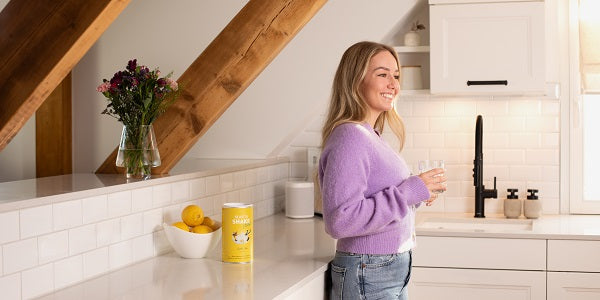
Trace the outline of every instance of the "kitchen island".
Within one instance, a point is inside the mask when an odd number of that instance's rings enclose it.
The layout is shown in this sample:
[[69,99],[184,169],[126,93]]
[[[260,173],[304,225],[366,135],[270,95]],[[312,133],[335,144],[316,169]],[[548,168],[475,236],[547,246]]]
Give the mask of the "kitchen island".
[[224,263],[220,261],[221,254],[220,249],[213,249],[206,259],[185,259],[172,252],[143,261],[63,289],[42,297],[41,299],[211,299],[315,299],[323,296],[324,276],[328,263],[333,257],[335,249],[335,241],[324,232],[322,219],[317,217],[306,219],[290,219],[281,214],[276,214],[255,221],[254,261],[249,264],[238,264]]

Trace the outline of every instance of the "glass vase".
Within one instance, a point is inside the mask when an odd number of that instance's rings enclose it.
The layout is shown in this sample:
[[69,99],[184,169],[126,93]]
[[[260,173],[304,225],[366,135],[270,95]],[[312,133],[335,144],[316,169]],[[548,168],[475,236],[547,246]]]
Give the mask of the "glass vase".
[[151,167],[160,166],[161,162],[154,131],[152,125],[130,126],[124,125],[122,131],[116,162],[116,166],[126,168],[126,175],[128,179],[140,179],[145,180],[151,177]]

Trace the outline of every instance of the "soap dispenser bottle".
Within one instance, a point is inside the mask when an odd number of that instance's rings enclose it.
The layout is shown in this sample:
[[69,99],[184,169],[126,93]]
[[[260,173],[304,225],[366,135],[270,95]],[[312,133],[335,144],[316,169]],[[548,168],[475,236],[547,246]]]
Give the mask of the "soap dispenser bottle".
[[504,201],[504,214],[507,218],[511,218],[511,219],[520,217],[522,209],[522,204],[520,199],[518,199],[518,194],[517,196],[518,189],[507,189],[508,194],[506,199]]
[[536,189],[527,189],[528,193],[527,198],[524,203],[524,213],[525,217],[531,219],[538,219],[541,213],[541,202],[536,194],[539,191]]

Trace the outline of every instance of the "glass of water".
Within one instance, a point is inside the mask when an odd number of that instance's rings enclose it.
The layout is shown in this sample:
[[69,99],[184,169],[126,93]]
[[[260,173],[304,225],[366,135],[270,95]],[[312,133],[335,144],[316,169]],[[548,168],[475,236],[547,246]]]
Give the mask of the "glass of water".
[[[418,166],[419,174],[431,170],[431,169],[440,168],[445,170],[445,164],[444,160],[421,160],[418,162]],[[442,193],[445,191],[442,189],[440,190],[433,190],[433,192],[437,194]],[[443,173],[436,176],[441,176],[446,173],[445,172]],[[443,183],[444,185],[447,183]]]

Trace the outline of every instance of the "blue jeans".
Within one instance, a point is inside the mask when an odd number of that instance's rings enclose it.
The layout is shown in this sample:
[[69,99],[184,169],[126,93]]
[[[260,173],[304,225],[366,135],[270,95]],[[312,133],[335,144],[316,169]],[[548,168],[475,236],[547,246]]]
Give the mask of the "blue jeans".
[[334,258],[331,262],[331,282],[332,288],[330,292],[330,299],[358,299],[362,300],[379,299],[395,299],[408,300],[408,295],[407,286],[409,281],[412,265],[412,255],[411,251],[396,254],[382,255],[357,254],[337,251]]

